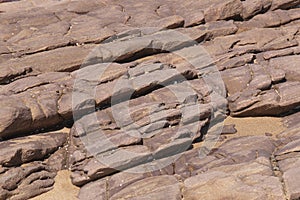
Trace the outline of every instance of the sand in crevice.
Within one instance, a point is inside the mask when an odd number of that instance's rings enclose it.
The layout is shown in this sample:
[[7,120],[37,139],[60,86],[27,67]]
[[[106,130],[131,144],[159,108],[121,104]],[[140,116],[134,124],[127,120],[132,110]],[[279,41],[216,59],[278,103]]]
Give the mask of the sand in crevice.
[[[225,120],[224,119],[223,125],[227,125],[234,124],[237,131],[237,133],[233,134],[227,134],[219,137],[226,137],[226,139],[221,141],[216,142],[213,146],[209,145],[210,148],[214,147],[218,147],[223,143],[229,139],[243,136],[260,135],[265,135],[266,133],[271,134],[273,138],[275,138],[277,134],[278,134],[287,129],[283,124],[282,119],[283,118],[273,117],[245,117],[241,118],[228,116]],[[202,147],[204,143],[203,142],[199,142],[199,143],[192,144],[194,148],[198,148]],[[207,145],[207,143],[204,144]]]
[[30,199],[31,200],[74,200],[78,199],[77,197],[78,191],[79,193],[79,188],[75,186],[71,183],[70,174],[71,172],[67,170],[62,170],[61,172],[60,170],[55,178],[55,182],[54,187],[51,191]]
[[225,119],[224,124],[236,124],[235,128],[237,129],[237,133],[233,135],[229,136],[232,137],[251,135],[265,135],[265,133],[270,133],[274,136],[275,136],[285,130],[286,130],[286,128],[283,124],[282,122],[282,118],[274,117],[250,117],[240,118],[230,117],[230,116]]

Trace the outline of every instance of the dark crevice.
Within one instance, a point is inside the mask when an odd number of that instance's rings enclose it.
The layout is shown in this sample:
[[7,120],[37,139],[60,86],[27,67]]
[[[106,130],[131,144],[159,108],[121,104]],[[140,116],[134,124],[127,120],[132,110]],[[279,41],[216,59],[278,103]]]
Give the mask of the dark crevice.
[[65,34],[64,32],[64,36],[67,36],[70,32],[72,28],[72,24],[69,24],[69,26],[66,32]]
[[238,15],[231,17],[225,20],[231,20],[243,22],[244,20],[241,15]]
[[[170,53],[176,51],[178,51],[185,48],[193,46],[198,44],[198,42],[194,41],[190,40],[192,41],[186,41],[178,46],[173,48],[169,50],[156,49],[151,47],[145,48],[137,52],[130,54],[124,54],[124,56],[121,56],[115,59],[114,62],[116,62],[122,64],[129,62],[136,61],[134,60],[140,59],[145,57],[150,56],[156,55],[162,53]],[[152,46],[152,45],[153,44],[149,45]]]
[[[170,86],[171,85],[175,82],[178,84],[182,82],[190,80],[197,79],[197,77],[194,77],[189,74],[189,72],[185,72],[187,73],[176,75],[169,80],[166,81],[160,84],[151,84],[147,87],[136,91],[130,91],[121,93],[117,95],[114,95],[114,94],[110,97],[100,102],[94,107],[89,108],[84,110],[73,111],[73,116],[76,116],[76,120],[75,118],[74,121],[78,120],[85,116],[86,115],[90,114],[99,110],[103,110],[113,106],[121,103],[127,101],[138,98],[142,96],[144,96],[159,89]],[[113,96],[113,101],[115,102],[112,102],[112,98]]]
[[36,87],[38,87],[46,85],[51,84],[50,82],[41,82],[43,83],[39,83],[39,84],[28,87],[23,90],[19,91],[13,93],[13,95],[22,93],[27,91]]
[[168,51],[164,51],[157,49],[149,48],[145,48],[147,49],[144,49],[131,55],[126,54],[126,55],[123,56],[116,59],[115,62],[122,64],[130,62],[132,62],[141,58],[149,56],[156,55],[162,53],[168,53]]
[[285,112],[279,115],[279,117],[285,117],[296,113],[300,112],[300,106],[298,106],[294,108],[287,112]]
[[161,17],[158,12],[158,11],[161,7],[161,5],[157,6],[157,7],[154,11],[157,16],[160,17]]
[[[12,136],[1,137],[3,138],[0,138],[4,141],[21,137],[29,136],[34,135],[36,135],[49,132],[58,131],[64,128],[65,127],[70,127],[72,123],[73,125],[73,120],[69,119],[70,120],[65,120],[65,121],[55,125],[47,127],[32,128],[31,130],[27,131],[22,131],[21,133],[17,133]],[[32,130],[33,129],[35,130]]]
[[57,12],[53,12],[53,14],[55,17],[56,18],[60,21],[64,21],[55,13]]
[[53,46],[49,46],[43,49],[29,52],[23,52],[25,53],[20,52],[20,55],[17,57],[20,57],[36,54],[44,52],[48,52],[49,51],[58,49],[67,47],[72,46],[77,46],[77,43],[75,42],[69,42],[71,41],[67,42],[63,44]]
[[13,74],[9,76],[5,77],[0,80],[0,85],[6,85],[12,82],[22,78],[28,74],[32,72],[32,68],[29,67],[29,68],[24,69],[24,71],[19,73]]
[[0,3],[6,3],[19,1],[21,0],[0,0]]

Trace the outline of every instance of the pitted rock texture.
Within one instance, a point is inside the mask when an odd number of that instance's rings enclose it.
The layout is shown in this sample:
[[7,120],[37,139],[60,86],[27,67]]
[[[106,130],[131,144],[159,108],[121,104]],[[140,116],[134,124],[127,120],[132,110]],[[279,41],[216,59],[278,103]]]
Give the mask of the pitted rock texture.
[[[288,199],[295,200],[300,198],[299,164],[300,134],[300,45],[300,0],[214,0],[192,1],[166,0],[160,1],[114,0],[110,1],[100,0],[64,0],[60,1],[44,0],[0,0],[0,199],[26,200],[53,189],[56,173],[64,169],[70,170],[72,183],[80,188],[78,199],[185,199]],[[230,115],[234,117],[280,116],[287,130],[274,137],[271,133],[255,136],[234,136],[237,131],[234,124],[223,126],[223,120]],[[227,134],[234,134],[232,139],[226,139]],[[194,144],[202,144],[201,148]]]

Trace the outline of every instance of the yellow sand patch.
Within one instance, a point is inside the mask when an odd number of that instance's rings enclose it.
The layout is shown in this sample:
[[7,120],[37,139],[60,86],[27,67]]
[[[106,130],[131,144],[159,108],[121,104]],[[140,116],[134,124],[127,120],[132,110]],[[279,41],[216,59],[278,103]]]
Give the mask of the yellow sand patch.
[[[244,136],[259,135],[265,135],[265,133],[270,133],[274,136],[273,137],[285,130],[286,130],[286,128],[283,124],[281,120],[282,120],[282,118],[272,117],[246,117],[242,118],[230,117],[230,116],[225,119],[224,124],[225,125],[235,124],[235,128],[237,129],[237,133],[235,134],[231,134],[225,135],[227,139]],[[199,143],[192,144],[194,148],[198,148],[203,146],[203,142],[199,142]],[[211,144],[215,147],[217,147],[223,143],[224,141],[222,142],[218,142],[215,144]],[[213,147],[210,145],[209,143],[209,147]],[[204,145],[208,145],[207,143]]]
[[272,117],[251,117],[239,118],[227,117],[224,123],[225,124],[233,124],[237,125],[235,127],[238,131],[234,136],[256,135],[263,135],[266,133],[270,133],[274,135],[278,134],[286,129],[283,125],[282,121],[282,118]]

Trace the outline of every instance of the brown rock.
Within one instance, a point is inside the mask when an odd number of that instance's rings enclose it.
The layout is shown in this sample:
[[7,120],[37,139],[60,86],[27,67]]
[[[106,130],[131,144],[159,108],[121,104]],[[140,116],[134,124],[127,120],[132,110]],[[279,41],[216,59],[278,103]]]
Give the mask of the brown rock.
[[124,189],[117,193],[113,195],[110,199],[114,200],[117,199],[128,198],[149,199],[163,199],[168,198],[166,199],[174,200],[181,199],[180,187],[179,182],[174,178],[176,177],[164,175],[166,176],[160,176],[147,178],[136,182],[124,188]]
[[172,15],[174,16],[171,16],[164,18],[161,19],[153,22],[149,24],[148,23],[149,27],[159,27],[169,29],[173,29],[178,28],[183,26],[185,22],[184,23],[184,19],[180,16],[176,15]]
[[7,60],[9,61],[2,63],[1,62],[1,66],[11,67],[17,67],[30,66],[32,70],[39,72],[68,71],[73,71],[80,68],[80,66],[84,63],[84,59],[87,57],[93,46],[83,47],[72,46],[70,47],[65,47],[30,55],[20,58]]
[[233,124],[229,124],[231,125],[224,125],[222,131],[221,135],[222,134],[234,134],[238,131],[235,129],[235,125]]
[[299,177],[299,173],[300,171],[299,167],[296,167],[284,172],[283,177],[284,182],[286,186],[287,193],[287,197],[290,199],[296,199],[300,197],[299,184],[299,182],[297,181]]
[[148,162],[152,159],[151,155],[148,149],[144,146],[130,146],[126,147],[120,148],[106,152],[97,155],[93,155],[96,157],[89,160],[84,161],[83,165],[79,166],[75,165],[71,168],[73,172],[71,176],[73,184],[80,186],[91,181],[99,178],[104,177],[118,171],[127,169],[143,163]]
[[[278,148],[278,149],[275,153],[275,158],[279,167],[279,169],[282,173],[283,175],[282,176],[284,183],[287,195],[287,198],[292,199],[296,199],[300,197],[299,186],[299,184],[297,180],[299,172],[299,165],[300,161],[299,156],[299,150],[300,146],[299,141],[300,141],[299,134],[299,126],[294,125],[296,126],[291,126],[290,128],[279,135],[280,141],[279,139],[279,144],[281,144]],[[296,114],[290,116],[288,117],[298,116]]]
[[278,69],[284,70],[286,74],[286,76],[285,76],[288,81],[300,81],[299,76],[300,78],[300,69],[299,65],[300,61],[300,55],[295,55],[293,56],[288,56],[276,58],[271,59],[269,64],[275,68]]
[[224,1],[219,1],[213,2],[205,12],[204,14],[205,16],[205,22],[214,21],[225,19],[232,18],[239,16],[242,11],[242,4],[240,1],[234,0],[229,0],[231,1],[222,2]]
[[[194,176],[185,180],[184,183],[185,187],[184,188],[183,195],[185,199],[198,199],[200,195],[201,198],[214,199],[222,199],[226,198],[235,199],[258,199],[262,198],[267,199],[283,199],[284,195],[281,184],[279,178],[272,176],[272,171],[269,167],[262,164],[257,162],[249,164],[249,163],[237,165],[236,168],[230,165],[211,170],[205,173]],[[217,192],[215,190],[216,186],[219,188]]]
[[242,16],[244,19],[248,19],[261,12],[262,11],[269,9],[272,3],[272,0],[254,0],[250,1],[252,0],[247,0],[242,2],[243,4],[243,9]]
[[83,186],[80,190],[78,197],[81,200],[94,200],[92,199],[106,200],[107,198],[107,180],[105,179],[102,179],[89,183]]
[[226,86],[226,88],[229,94],[232,95],[238,92],[240,92],[244,90],[247,86],[247,85],[251,80],[251,72],[249,68],[244,66],[238,68],[226,70],[223,72],[221,72],[222,77]]
[[298,125],[300,121],[300,112],[297,112],[297,113],[287,116],[283,118],[283,122],[286,126],[290,128],[291,127]]
[[49,171],[49,169],[44,165],[38,162],[34,162],[30,164],[25,166],[10,169],[0,176],[1,196],[0,194],[1,199],[27,199],[38,195],[51,190],[54,183],[54,179],[55,173]]
[[271,10],[280,9],[286,9],[296,6],[300,4],[299,0],[290,0],[286,1],[280,0],[273,0],[271,8]]
[[3,166],[17,166],[31,161],[40,160],[44,159],[45,157],[54,152],[60,147],[64,145],[67,137],[65,133],[45,133],[40,135],[24,137],[2,142],[0,143],[1,155],[0,164]]
[[298,82],[287,82],[283,83],[277,85],[276,88],[267,91],[263,93],[253,91],[248,93],[245,93],[232,103],[229,103],[229,109],[233,112],[230,114],[234,115],[245,116],[249,115],[253,116],[268,115],[278,115],[289,111],[298,107],[298,97],[294,95],[297,94],[299,89]]
[[191,27],[199,25],[203,23],[204,23],[204,16],[203,12],[197,12],[189,14],[187,18],[185,18],[184,28],[185,27]]

